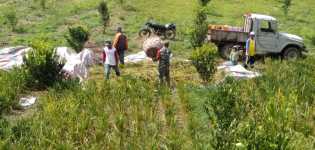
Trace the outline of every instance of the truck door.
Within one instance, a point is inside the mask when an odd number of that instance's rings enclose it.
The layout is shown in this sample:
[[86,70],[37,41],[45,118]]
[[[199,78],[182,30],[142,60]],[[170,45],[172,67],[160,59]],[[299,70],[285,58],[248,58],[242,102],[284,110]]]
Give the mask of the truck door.
[[276,29],[273,29],[272,23],[273,23],[272,21],[264,20],[260,20],[259,23],[258,34],[256,34],[256,50],[257,54],[264,54],[268,53],[277,52],[278,50],[278,35]]

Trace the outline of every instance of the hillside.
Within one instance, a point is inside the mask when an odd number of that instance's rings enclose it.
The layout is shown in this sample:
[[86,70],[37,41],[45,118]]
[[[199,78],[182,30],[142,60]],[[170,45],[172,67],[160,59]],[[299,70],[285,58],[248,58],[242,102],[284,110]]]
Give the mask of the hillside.
[[[61,81],[44,90],[34,89],[30,90],[24,80],[24,70],[17,70],[10,72],[0,72],[0,109],[4,106],[2,102],[7,103],[23,95],[34,95],[38,97],[36,104],[26,109],[17,108],[9,106],[7,111],[0,111],[0,149],[188,149],[221,149],[225,150],[236,149],[255,149],[259,150],[282,149],[303,149],[308,150],[315,149],[315,76],[314,68],[315,59],[313,53],[315,46],[315,19],[314,0],[294,0],[287,17],[283,14],[281,0],[212,0],[207,7],[208,22],[212,24],[224,24],[241,26],[243,22],[243,14],[250,12],[261,13],[274,16],[278,19],[281,31],[292,33],[303,37],[311,54],[305,59],[294,61],[283,61],[276,58],[267,58],[263,61],[259,60],[254,70],[260,72],[263,76],[246,80],[239,80],[228,77],[224,79],[224,74],[217,72],[211,82],[205,83],[200,77],[194,66],[188,60],[193,49],[190,43],[189,35],[198,4],[198,0],[125,0],[123,5],[118,4],[118,0],[108,0],[109,9],[111,13],[111,20],[105,34],[102,34],[102,27],[99,14],[97,10],[100,0],[46,0],[46,8],[42,8],[39,0],[0,0],[0,47],[20,45],[27,45],[36,37],[46,37],[54,41],[59,46],[67,45],[65,38],[69,27],[76,24],[82,24],[88,27],[91,35],[90,42],[101,48],[105,40],[113,38],[116,28],[122,26],[130,41],[130,49],[127,54],[135,53],[141,50],[142,39],[138,37],[138,32],[145,22],[152,18],[157,22],[166,23],[173,22],[178,26],[177,39],[171,42],[171,48],[174,53],[174,58],[171,63],[171,88],[158,85],[157,64],[150,61],[146,61],[135,64],[127,64],[122,70],[122,77],[115,77],[113,72],[110,81],[104,80],[103,66],[97,64],[91,68],[90,78],[82,85],[74,81]],[[17,30],[13,32],[6,22],[5,13],[15,9],[18,19]],[[221,58],[216,58],[216,62],[222,62]]]

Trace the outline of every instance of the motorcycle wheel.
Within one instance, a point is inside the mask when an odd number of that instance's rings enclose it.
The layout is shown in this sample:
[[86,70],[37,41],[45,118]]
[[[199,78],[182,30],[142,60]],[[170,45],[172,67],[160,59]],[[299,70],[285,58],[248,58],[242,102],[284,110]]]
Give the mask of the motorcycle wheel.
[[150,37],[151,33],[151,31],[147,29],[143,29],[139,31],[139,36],[143,38],[143,37],[147,37],[145,38]]
[[176,31],[174,30],[167,30],[165,34],[166,38],[169,39],[174,40],[176,36]]

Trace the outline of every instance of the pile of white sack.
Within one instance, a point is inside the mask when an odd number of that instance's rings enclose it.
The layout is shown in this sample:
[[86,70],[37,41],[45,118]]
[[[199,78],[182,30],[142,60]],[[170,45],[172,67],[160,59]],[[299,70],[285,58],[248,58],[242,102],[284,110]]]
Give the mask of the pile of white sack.
[[[81,82],[89,77],[88,76],[88,71],[90,67],[94,64],[94,59],[95,57],[92,51],[88,49],[84,49],[79,53],[77,53],[69,48],[65,47],[57,47],[55,50],[60,62],[64,62],[65,64],[62,70],[69,75],[74,78],[79,78]],[[18,46],[20,47],[11,47],[0,49],[0,70],[4,70],[8,71],[23,64],[23,58],[27,53],[29,51],[33,49],[29,47]]]
[[84,80],[88,79],[89,73],[89,69],[95,62],[95,57],[94,53],[90,50],[88,49],[84,49],[79,53],[77,53],[73,50],[67,47],[57,47],[56,50],[56,55],[59,56],[59,62],[65,62],[65,64],[61,71],[63,71],[72,78],[79,78],[80,82],[84,81]]
[[237,65],[233,65],[232,62],[228,61],[225,62],[221,64],[221,65],[216,68],[219,70],[223,70],[227,76],[233,77],[237,79],[248,79],[255,78],[261,76],[261,74],[257,72],[246,70],[243,66],[239,64]]

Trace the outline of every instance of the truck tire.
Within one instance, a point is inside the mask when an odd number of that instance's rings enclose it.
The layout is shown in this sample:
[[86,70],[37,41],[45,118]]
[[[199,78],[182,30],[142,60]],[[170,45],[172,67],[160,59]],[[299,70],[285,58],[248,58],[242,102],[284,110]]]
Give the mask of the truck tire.
[[235,45],[233,44],[227,44],[219,46],[219,52],[220,56],[224,59],[228,59],[231,51],[231,48]]
[[287,60],[296,60],[300,58],[301,56],[301,52],[299,48],[295,47],[291,47],[293,46],[286,48],[283,53],[283,58]]

